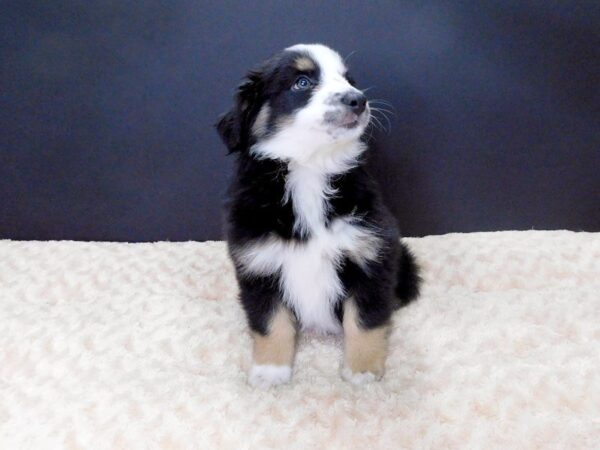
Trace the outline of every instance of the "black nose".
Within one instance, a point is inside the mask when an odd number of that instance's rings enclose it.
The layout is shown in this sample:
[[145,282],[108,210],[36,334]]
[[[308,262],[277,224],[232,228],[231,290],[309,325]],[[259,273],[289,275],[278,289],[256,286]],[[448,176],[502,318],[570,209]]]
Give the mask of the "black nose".
[[346,105],[351,108],[355,114],[359,115],[365,110],[366,106],[367,99],[362,93],[358,92],[348,92],[342,96],[341,101],[344,105]]

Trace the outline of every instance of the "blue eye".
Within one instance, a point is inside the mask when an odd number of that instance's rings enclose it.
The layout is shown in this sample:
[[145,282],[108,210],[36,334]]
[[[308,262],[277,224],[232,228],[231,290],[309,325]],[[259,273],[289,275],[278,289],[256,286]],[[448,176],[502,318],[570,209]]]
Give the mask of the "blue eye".
[[294,91],[295,90],[304,90],[308,89],[312,87],[312,83],[310,79],[305,76],[301,76],[296,79],[296,80],[293,86]]

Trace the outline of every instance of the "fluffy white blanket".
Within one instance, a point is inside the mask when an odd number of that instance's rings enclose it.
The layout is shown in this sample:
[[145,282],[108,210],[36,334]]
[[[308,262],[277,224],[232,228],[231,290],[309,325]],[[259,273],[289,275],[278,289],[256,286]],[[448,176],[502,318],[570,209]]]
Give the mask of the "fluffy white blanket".
[[250,338],[239,306],[235,281],[223,242],[146,244],[0,241],[0,448],[134,449],[141,448],[298,449],[503,448],[597,448],[600,444],[600,234],[532,231],[462,234],[407,239],[423,267],[425,282],[421,299],[395,315],[386,375],[380,383],[357,387],[340,380],[341,341],[305,335],[300,341],[292,384],[264,392],[245,384],[250,357]]

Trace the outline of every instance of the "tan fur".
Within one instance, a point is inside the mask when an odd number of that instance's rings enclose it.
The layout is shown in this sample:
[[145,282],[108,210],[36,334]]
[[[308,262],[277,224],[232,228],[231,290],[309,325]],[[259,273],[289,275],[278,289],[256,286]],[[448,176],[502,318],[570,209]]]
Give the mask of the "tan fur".
[[297,69],[301,71],[308,71],[313,70],[315,69],[315,65],[313,61],[309,58],[305,56],[297,58],[294,62],[294,64]]
[[255,136],[259,137],[265,134],[267,127],[268,121],[270,114],[270,108],[267,104],[261,108],[252,126],[252,131]]
[[343,324],[345,340],[344,347],[345,366],[349,368],[354,374],[370,372],[379,377],[383,374],[387,352],[387,344],[389,329],[388,325],[369,330],[363,328],[360,324],[358,318],[357,309],[354,300],[351,298],[346,301],[344,308],[344,313]]
[[266,365],[284,365],[291,366],[295,352],[296,334],[296,330],[294,320],[290,311],[282,305],[274,314],[271,320],[267,335],[263,336],[257,333],[253,333],[254,344],[253,347],[253,359],[255,364]]

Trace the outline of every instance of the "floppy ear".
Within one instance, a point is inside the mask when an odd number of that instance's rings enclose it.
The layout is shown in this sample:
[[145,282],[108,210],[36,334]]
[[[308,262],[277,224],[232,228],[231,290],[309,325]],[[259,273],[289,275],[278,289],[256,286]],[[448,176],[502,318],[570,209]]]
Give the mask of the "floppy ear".
[[238,148],[240,141],[240,131],[237,122],[235,110],[232,110],[220,116],[216,126],[218,132],[221,138],[227,147],[230,153],[234,152]]
[[242,150],[247,147],[250,137],[250,125],[253,118],[258,112],[259,102],[261,87],[261,73],[257,71],[252,71],[247,76],[246,80],[238,87],[234,107],[228,112],[219,117],[216,127],[218,132],[230,153]]

